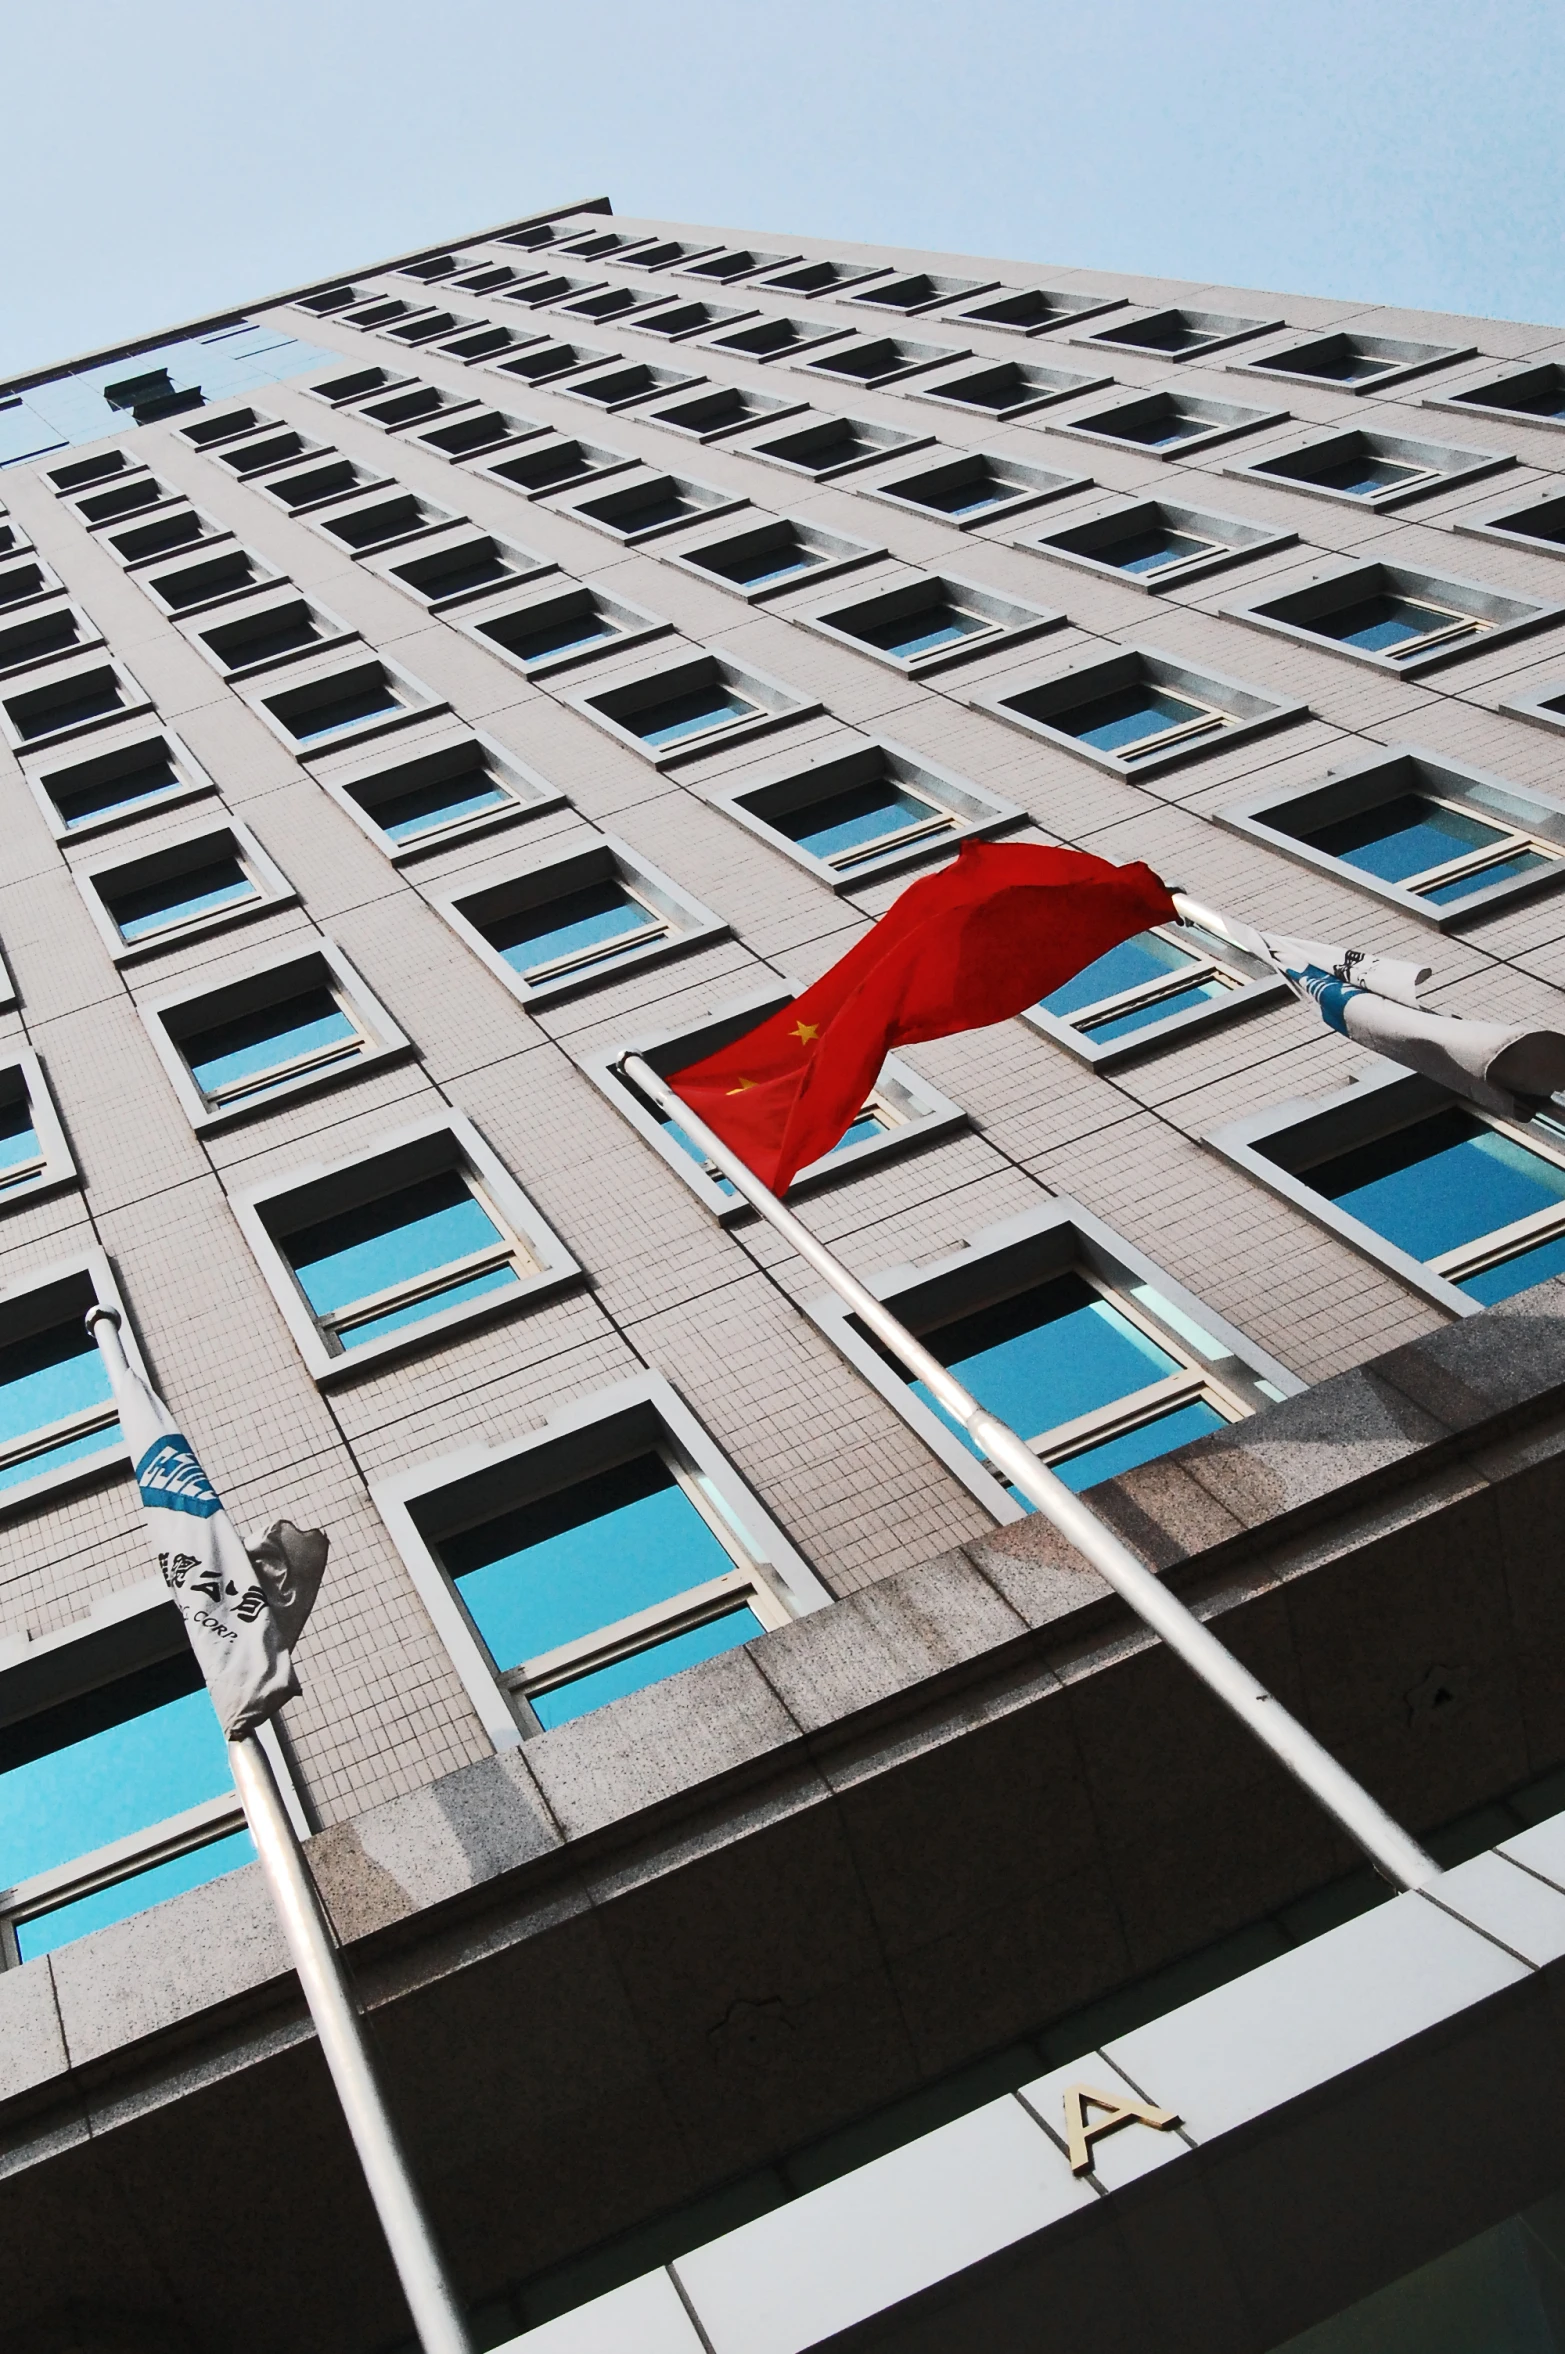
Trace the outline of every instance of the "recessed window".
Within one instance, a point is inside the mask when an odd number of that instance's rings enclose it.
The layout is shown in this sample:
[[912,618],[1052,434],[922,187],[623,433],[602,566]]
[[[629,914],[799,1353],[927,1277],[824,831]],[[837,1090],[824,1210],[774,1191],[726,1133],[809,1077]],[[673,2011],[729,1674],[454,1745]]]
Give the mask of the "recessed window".
[[292,513],[303,513],[316,506],[360,490],[373,488],[383,477],[344,458],[336,458],[327,463],[310,467],[302,473],[286,475],[258,485],[263,494]]
[[1428,405],[1526,419],[1544,423],[1565,423],[1565,366],[1551,360],[1481,382],[1451,394],[1429,399]]
[[566,317],[577,317],[598,323],[619,319],[667,301],[663,294],[650,294],[625,287],[606,287],[558,305]]
[[986,281],[924,272],[915,272],[880,279],[848,297],[851,302],[910,315],[985,292]]
[[618,1385],[534,1437],[452,1462],[429,1464],[376,1485],[373,1495],[496,1747],[567,1722],[752,1639],[830,1598],[665,1381],[648,1374]]
[[430,385],[414,385],[362,403],[357,413],[366,420],[389,433],[471,406],[470,401]]
[[451,281],[452,286],[480,294],[493,294],[518,282],[519,274],[506,264],[485,264],[454,277]]
[[234,547],[220,555],[207,557],[144,576],[143,585],[165,609],[178,615],[276,584],[280,576],[245,549]]
[[266,965],[220,987],[148,1002],[140,1010],[192,1124],[204,1128],[266,1110],[279,1098],[337,1083],[406,1049],[407,1039],[334,945],[323,941],[318,949]]
[[109,488],[77,499],[73,502],[76,513],[89,528],[97,528],[173,498],[178,494],[148,472],[138,472],[116,482]]
[[593,259],[621,255],[628,249],[633,249],[648,242],[646,238],[610,231],[594,231],[571,238],[561,249],[583,259]]
[[138,461],[133,461],[124,449],[115,448],[71,461],[58,467],[45,470],[45,478],[58,496],[65,496],[88,486],[128,472],[142,472]]
[[415,436],[417,447],[427,447],[454,464],[529,438],[546,430],[534,420],[487,406],[469,407],[449,421],[441,423]]
[[823,481],[923,446],[930,438],[847,417],[816,417],[785,429],[782,433],[754,442],[747,453]]
[[842,892],[948,852],[964,838],[1002,832],[1022,822],[1022,811],[896,744],[882,738],[831,756],[780,767],[717,802],[727,813]]
[[516,1306],[576,1276],[575,1263],[469,1122],[451,1114],[404,1131],[372,1153],[298,1180],[275,1181],[235,1202],[236,1212],[312,1373],[319,1378],[441,1336],[456,1324]]
[[1215,674],[1200,672],[1145,648],[1129,648],[1036,685],[973,695],[974,705],[1120,774],[1141,773],[1178,762],[1302,716],[1304,709]]
[[378,391],[389,390],[410,380],[406,375],[378,365],[353,370],[348,374],[304,387],[310,397],[319,399],[334,407],[356,402]]
[[494,360],[502,353],[518,349],[541,339],[536,333],[519,334],[505,326],[485,324],[470,327],[444,340],[437,348],[444,355],[469,365],[482,361]]
[[0,1065],[0,1212],[16,1201],[34,1198],[41,1191],[77,1181],[76,1171],[40,1061],[34,1053],[22,1051]]
[[1513,463],[1508,454],[1436,445],[1376,431],[1356,429],[1328,434],[1297,450],[1266,458],[1236,471],[1258,480],[1280,480],[1312,493],[1379,507],[1397,505],[1410,498],[1483,477]]
[[410,347],[420,346],[460,330],[465,326],[476,326],[482,322],[470,316],[465,319],[451,311],[433,310],[413,319],[393,325],[383,330],[389,338]]
[[390,325],[397,320],[415,315],[425,307],[404,300],[377,298],[343,314],[343,323],[367,331]]
[[822,320],[769,317],[713,335],[710,348],[762,362],[794,357],[813,347],[845,339],[849,330]]
[[181,506],[148,522],[128,529],[109,531],[104,537],[117,558],[128,567],[180,550],[187,550],[230,537],[226,531],[189,506]]
[[1161,500],[1142,500],[1110,513],[1038,532],[1015,544],[1156,590],[1207,574],[1262,553],[1270,553],[1294,543],[1297,534]]
[[1313,784],[1265,794],[1219,812],[1219,822],[1313,866],[1327,868],[1434,924],[1447,924],[1565,880],[1565,808],[1477,770],[1404,746],[1391,746]]
[[492,363],[498,373],[540,386],[602,364],[615,357],[611,352],[570,342],[544,340],[532,343],[512,357]]
[[770,290],[816,297],[837,293],[849,286],[889,274],[885,265],[870,265],[827,259],[818,259],[798,262],[759,281]]
[[534,771],[485,737],[465,732],[455,739],[400,759],[326,768],[319,777],[323,786],[382,850],[395,860],[411,859],[473,833],[490,831],[521,816],[559,808],[565,798]]
[[689,301],[648,309],[631,318],[628,323],[638,332],[674,341],[701,335],[712,335],[741,321],[748,315],[746,309],[700,301]]
[[951,575],[921,576],[888,589],[856,593],[807,615],[809,626],[921,676],[969,657],[1010,647],[1060,625],[1064,615],[1001,596],[977,584]]
[[105,1261],[96,1252],[0,1290],[0,1503],[11,1509],[54,1487],[87,1479],[124,1464],[124,1443],[104,1362],[82,1319],[95,1303],[120,1306]]
[[1166,456],[1182,456],[1210,448],[1246,433],[1286,422],[1286,412],[1254,409],[1179,392],[1163,391],[1138,396],[1051,427],[1052,431],[1129,448],[1147,449]]
[[751,599],[763,599],[798,585],[825,580],[876,558],[884,552],[870,544],[789,519],[768,519],[713,541],[684,549],[669,560],[708,579],[713,579]]
[[213,792],[212,780],[179,741],[167,732],[156,732],[106,750],[23,772],[56,839],[85,837],[156,810]]
[[145,698],[130,677],[115,664],[83,656],[74,667],[40,684],[14,687],[0,697],[0,712],[13,747],[39,745],[145,708]]
[[855,339],[835,344],[817,357],[801,363],[809,372],[875,388],[898,383],[964,355],[951,345],[933,345],[904,338],[880,337]]
[[1398,564],[1368,563],[1277,595],[1254,599],[1226,608],[1234,617],[1273,632],[1321,645],[1384,669],[1417,672],[1543,626],[1558,618],[1562,608],[1491,590],[1481,584],[1433,575]]
[[998,361],[966,361],[942,374],[930,374],[911,387],[911,396],[972,414],[976,412],[1005,422],[1085,393],[1100,390],[1113,380],[1101,375],[1016,360]]
[[566,397],[582,400],[611,413],[662,395],[671,395],[702,380],[690,373],[632,360],[594,375],[579,378],[564,390]]
[[503,299],[532,308],[553,303],[586,290],[596,282],[577,279],[560,273],[538,272],[526,277],[504,295]]
[[623,266],[649,271],[667,268],[677,263],[686,263],[714,249],[710,246],[686,241],[655,240],[640,244],[637,250],[623,256]]
[[606,838],[588,850],[479,884],[468,883],[434,902],[459,935],[524,1000],[564,996],[619,976],[622,971],[684,951],[723,932],[722,921],[619,843]]
[[1153,353],[1178,360],[1197,358],[1278,327],[1282,322],[1276,319],[1258,319],[1173,307],[1095,329],[1087,341],[1117,348]]
[[340,619],[286,587],[280,587],[230,613],[184,629],[196,647],[227,676],[236,677],[270,667],[299,653],[342,640],[349,634]]
[[1316,337],[1244,363],[1247,369],[1304,381],[1323,381],[1362,391],[1376,390],[1470,356],[1472,347],[1443,346],[1343,331]]
[[998,287],[951,313],[954,322],[981,326],[987,330],[1033,336],[1064,325],[1081,323],[1085,318],[1123,306],[1123,298],[1090,292],[1041,288],[1018,289]]
[[1523,1125],[1455,1103],[1429,1080],[1400,1073],[1368,1078],[1302,1112],[1295,1103],[1233,1123],[1207,1139],[1214,1147],[1332,1231],[1457,1313],[1472,1313],[1565,1271],[1565,1126],[1553,1104]]
[[559,490],[581,486],[631,466],[636,461],[623,452],[571,438],[550,436],[537,439],[513,454],[498,460],[482,469],[487,476],[530,497],[548,496]]
[[254,439],[246,439],[238,447],[221,449],[216,453],[218,461],[241,478],[260,473],[278,465],[327,453],[325,444],[290,428],[281,431],[267,432]]
[[1104,1068],[1149,1050],[1184,1041],[1192,1033],[1287,994],[1286,984],[1272,968],[1191,925],[1177,923],[1155,928],[1111,949],[1033,1007],[1022,1017],[1092,1066]]
[[315,527],[357,554],[398,542],[448,524],[458,519],[449,511],[407,493],[399,491],[390,496],[376,496],[317,518]]
[[[1076,1493],[1232,1424],[1301,1385],[1094,1218],[1067,1202],[976,1234],[967,1250],[876,1287],[894,1312],[986,1408],[1013,1430]],[[887,1359],[838,1303],[822,1301],[807,1308],[840,1349],[1002,1521],[1033,1509],[989,1469],[966,1431],[949,1419],[924,1387]]]
[[449,252],[423,261],[408,265],[397,274],[423,282],[435,280],[448,276],[457,268],[457,257]]
[[401,670],[376,658],[323,672],[296,685],[259,696],[254,706],[286,743],[308,758],[355,733],[378,731],[432,706],[428,693]]
[[681,275],[722,283],[748,278],[763,271],[780,269],[789,259],[788,255],[749,248],[724,250],[692,263]]
[[506,587],[554,569],[533,551],[464,526],[461,535],[441,540],[414,555],[382,567],[385,576],[436,610]]
[[662,474],[648,474],[594,497],[574,503],[567,511],[634,546],[704,518],[715,518],[735,511],[749,503],[741,496],[735,497],[711,485]]
[[63,586],[56,575],[38,559],[25,559],[19,562],[0,566],[0,609],[8,609],[56,592]]
[[611,651],[620,652],[666,633],[670,626],[655,616],[604,593],[564,581],[555,591],[508,610],[461,619],[458,625],[479,642],[501,652],[533,676],[545,675]]
[[915,512],[944,516],[959,528],[974,528],[1008,518],[1054,498],[1088,487],[1086,478],[1041,468],[1017,459],[976,453],[947,457],[877,483],[868,494]]
[[247,828],[233,820],[221,827],[209,827],[131,859],[102,859],[74,871],[94,919],[117,961],[154,951],[287,902],[293,896],[287,882]]
[[296,306],[321,316],[343,309],[357,300],[358,290],[349,285],[340,285],[296,298]]
[[1507,512],[1496,512],[1475,521],[1454,517],[1452,529],[1464,535],[1494,540],[1498,544],[1523,545],[1554,556],[1565,553],[1565,495],[1554,493]]
[[213,415],[204,415],[191,424],[179,429],[180,437],[198,449],[214,448],[224,442],[254,433],[277,424],[278,420],[267,412],[247,406]]
[[704,442],[725,438],[750,426],[770,422],[804,411],[806,403],[735,386],[714,386],[649,413],[647,421]]
[[31,667],[50,658],[101,643],[100,633],[78,608],[61,603],[0,624],[0,674]]
[[820,707],[765,675],[717,654],[703,653],[642,678],[570,697],[574,705],[625,742],[661,763],[709,750],[744,734],[749,736],[812,712]]

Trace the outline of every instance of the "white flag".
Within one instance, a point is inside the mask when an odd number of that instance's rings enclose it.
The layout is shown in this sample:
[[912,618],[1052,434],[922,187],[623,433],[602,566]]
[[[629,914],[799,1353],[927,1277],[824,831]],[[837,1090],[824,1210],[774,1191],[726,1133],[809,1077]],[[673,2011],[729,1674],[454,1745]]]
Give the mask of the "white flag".
[[[318,1592],[329,1541],[322,1531],[299,1531],[286,1521],[275,1524],[252,1552],[243,1544],[187,1439],[175,1428],[169,1410],[126,1362],[116,1329],[104,1350],[158,1568],[183,1619],[225,1736],[232,1741],[253,1730],[299,1692],[290,1654]],[[117,1328],[118,1316],[101,1309],[88,1318],[95,1332],[100,1318]]]
[[1316,1003],[1324,1020],[1342,1035],[1432,1079],[1483,1109],[1525,1122],[1565,1085],[1565,1032],[1531,1025],[1502,1025],[1433,1014],[1375,993],[1369,986],[1351,986],[1323,968],[1307,967],[1291,976]]

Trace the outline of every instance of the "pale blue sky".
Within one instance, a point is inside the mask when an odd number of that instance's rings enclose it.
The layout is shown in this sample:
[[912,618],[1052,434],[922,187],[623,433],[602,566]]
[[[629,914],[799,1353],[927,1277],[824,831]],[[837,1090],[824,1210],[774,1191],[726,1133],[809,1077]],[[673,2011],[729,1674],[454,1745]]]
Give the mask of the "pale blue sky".
[[439,0],[284,0],[214,8],[209,0],[56,0],[12,15],[7,28],[0,373],[41,364],[574,196],[607,193],[620,210],[1559,322],[1565,321],[1565,9],[1558,0],[979,0]]

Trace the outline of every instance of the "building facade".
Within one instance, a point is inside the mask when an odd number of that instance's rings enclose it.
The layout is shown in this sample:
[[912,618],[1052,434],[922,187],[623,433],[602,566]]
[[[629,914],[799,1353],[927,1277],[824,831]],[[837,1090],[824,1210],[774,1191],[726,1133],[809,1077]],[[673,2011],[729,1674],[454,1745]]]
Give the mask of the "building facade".
[[408,2327],[268,1910],[210,1713],[144,1545],[131,1469],[83,1312],[107,1302],[242,1525],[321,1524],[334,1552],[273,1749],[482,2343],[731,2354],[832,2345],[1278,2348],[1565,2346],[1558,1986],[1565,1941],[1565,1615],[1557,1571],[1565,1421],[1565,1111],[1481,1113],[1325,1028],[1264,965],[1187,923],[1134,940],[1018,1020],[894,1055],[843,1142],[795,1183],[798,1213],[1132,1542],[1450,1869],[1432,1894],[1388,1897],[1328,1824],[870,1343],[622,1069],[631,1050],[670,1073],[781,1008],[963,840],[1060,843],[1134,861],[1246,923],[1427,964],[1434,1010],[1554,1025],[1565,1007],[1565,331],[1045,266],[625,219],[598,198],[314,285],[0,393],[0,2066],[7,2349],[395,2349]]

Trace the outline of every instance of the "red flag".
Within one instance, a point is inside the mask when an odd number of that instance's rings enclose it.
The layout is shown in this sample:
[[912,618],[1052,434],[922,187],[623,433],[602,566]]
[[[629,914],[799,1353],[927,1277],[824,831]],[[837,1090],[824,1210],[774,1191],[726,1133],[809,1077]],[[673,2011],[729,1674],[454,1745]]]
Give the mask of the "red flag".
[[911,885],[863,938],[806,992],[752,1031],[671,1077],[669,1083],[767,1186],[782,1194],[801,1168],[833,1149],[860,1110],[889,1050],[1000,1021],[1022,1011],[1122,941],[1176,914],[1168,889],[1144,863],[1118,867],[1091,854],[1065,849],[967,842],[952,865]]

